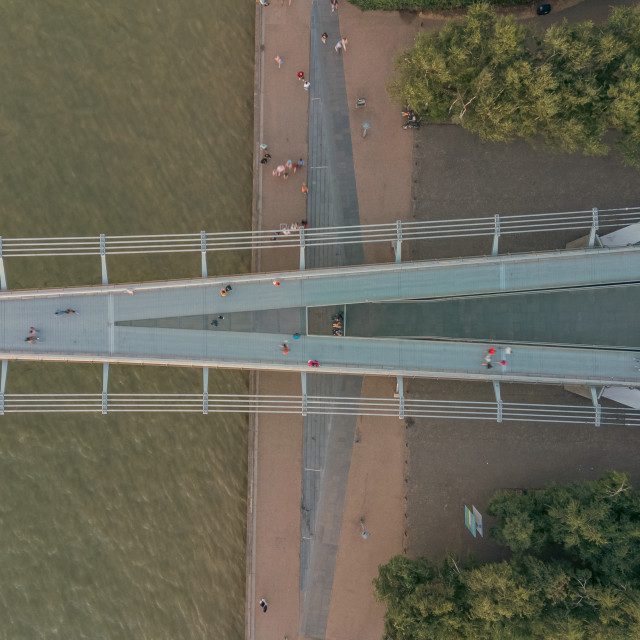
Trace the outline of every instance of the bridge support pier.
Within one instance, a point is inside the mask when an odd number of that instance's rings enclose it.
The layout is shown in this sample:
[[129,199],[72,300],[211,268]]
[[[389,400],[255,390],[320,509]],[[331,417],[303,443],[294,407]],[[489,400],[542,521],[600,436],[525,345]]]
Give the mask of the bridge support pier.
[[4,415],[5,411],[5,396],[8,364],[8,360],[2,360],[1,364],[0,377],[0,415]]
[[494,395],[495,393],[496,401],[497,414],[496,421],[500,423],[503,421],[503,402],[501,398],[501,394],[500,383],[499,381],[493,381]]
[[209,410],[209,393],[208,389],[209,385],[209,368],[204,366],[203,371],[203,414],[208,416]]
[[109,363],[103,363],[103,369],[102,367],[103,375],[102,400],[102,414],[105,415],[108,413],[108,390],[109,368]]

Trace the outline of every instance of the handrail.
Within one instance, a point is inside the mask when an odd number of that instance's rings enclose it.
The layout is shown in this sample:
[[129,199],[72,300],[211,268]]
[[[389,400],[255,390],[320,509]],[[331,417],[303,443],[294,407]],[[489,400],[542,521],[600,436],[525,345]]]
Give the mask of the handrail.
[[[2,238],[2,258],[22,257],[83,256],[101,254],[101,236],[76,237],[71,236],[55,238]],[[104,236],[105,255],[201,252],[203,235],[199,232],[190,234],[167,234],[120,236]],[[435,240],[456,237],[492,237],[495,233],[495,215],[491,217],[401,222],[402,240]],[[589,230],[593,225],[593,210],[569,212],[500,216],[500,235],[581,230]],[[398,222],[332,227],[306,228],[304,234],[304,248],[343,244],[395,242],[398,234]],[[300,234],[294,229],[286,235],[279,230],[241,231],[206,233],[206,252],[276,248],[301,248]],[[598,228],[618,227],[640,222],[640,207],[598,210]]]
[[[288,395],[230,394],[208,394],[208,413],[285,413],[302,415],[303,407],[307,414],[357,415],[362,416],[398,416],[399,398],[372,398]],[[103,413],[103,393],[87,394],[4,394],[4,413],[71,412],[88,412]],[[204,394],[160,394],[108,393],[108,412],[202,412]],[[431,400],[404,398],[404,418],[446,418],[496,421],[496,401]],[[563,405],[502,402],[502,421],[512,421],[587,424],[595,421],[594,407],[590,405]],[[602,426],[623,424],[630,427],[640,427],[640,409],[601,407],[600,422]]]

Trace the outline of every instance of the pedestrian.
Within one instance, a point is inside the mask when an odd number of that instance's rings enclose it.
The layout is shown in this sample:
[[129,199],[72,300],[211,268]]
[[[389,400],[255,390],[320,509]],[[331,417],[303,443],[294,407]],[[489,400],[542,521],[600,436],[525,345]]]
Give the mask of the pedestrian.
[[321,37],[321,40],[323,44],[327,44],[326,43],[328,39],[328,34],[325,32],[324,32]]
[[262,143],[259,145],[261,150],[266,152],[267,148],[268,150],[268,145],[264,143]]
[[301,333],[297,332],[293,334],[293,339],[299,339],[301,337]]
[[285,341],[281,346],[281,348],[283,352],[283,354],[287,355],[290,351],[287,341]]
[[55,315],[62,315],[66,314],[68,315],[77,313],[77,311],[72,309],[64,309],[62,310],[56,310]]
[[278,177],[283,173],[285,172],[285,166],[283,165],[278,165],[276,169],[276,174]]
[[37,337],[37,331],[35,327],[31,326],[29,329],[29,337]]
[[212,326],[217,327],[218,325],[218,321],[219,320],[215,319],[210,322],[210,326]]
[[312,367],[316,368],[319,367],[319,362],[315,360],[309,360],[308,363],[309,366]]
[[267,610],[267,606],[268,606],[266,601],[263,597],[259,602],[259,606],[262,607],[264,613],[265,612],[266,614]]
[[309,227],[309,224],[307,220],[302,220],[300,223],[300,227],[305,228],[305,229]]
[[283,175],[283,179],[286,180],[288,179],[289,174],[286,170]]
[[259,0],[260,5],[266,7],[268,7],[270,4],[270,0]]
[[512,353],[512,349],[511,347],[507,347],[504,349],[504,353],[508,355]]
[[278,69],[280,69],[283,62],[282,58],[278,55],[274,58],[278,66]]
[[337,53],[341,53],[343,45],[342,40],[341,38],[336,44],[334,48]]
[[273,280],[272,282],[275,287],[279,287],[281,283],[279,280]]
[[489,355],[493,356],[496,352],[495,348],[492,347],[488,349],[488,355]]
[[269,153],[265,153],[262,159],[261,160],[261,164],[267,164],[271,158],[271,156]]
[[492,366],[491,362],[486,362],[482,363],[482,365],[483,367],[484,365],[487,369],[491,369],[492,367]]
[[311,85],[309,81],[305,81],[303,85],[303,87],[305,91],[309,91]]
[[334,12],[338,7],[338,0],[331,0],[331,11]]
[[347,38],[343,37],[341,43],[342,41],[342,48],[345,53],[346,53],[348,41]]
[[301,189],[301,191],[303,195],[307,195],[308,193],[308,188],[306,184],[304,183],[303,182]]
[[223,298],[224,297],[227,295],[227,292],[225,288],[221,288],[223,289],[220,289],[220,294]]
[[304,73],[303,71],[299,71],[297,74],[298,79],[304,81]]
[[293,166],[292,160],[290,159],[289,158],[286,162],[286,166],[287,170],[291,170]]
[[306,163],[305,162],[302,157],[297,162],[296,164],[297,168],[301,169],[302,168],[304,167]]
[[508,362],[504,359],[499,362],[499,363],[502,367],[506,367],[507,363]]

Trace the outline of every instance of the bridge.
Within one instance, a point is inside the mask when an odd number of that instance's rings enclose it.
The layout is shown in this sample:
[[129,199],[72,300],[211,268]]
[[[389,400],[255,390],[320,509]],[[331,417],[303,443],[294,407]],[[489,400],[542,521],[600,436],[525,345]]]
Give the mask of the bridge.
[[[633,246],[611,249],[589,249],[309,270],[218,278],[29,291],[4,291],[0,293],[0,359],[170,365],[209,368],[233,368],[307,372],[309,359],[321,362],[317,372],[368,375],[403,376],[541,383],[639,386],[640,374],[633,352],[625,349],[518,344],[505,364],[488,369],[481,366],[488,347],[506,347],[477,341],[357,337],[350,335],[348,321],[346,337],[310,335],[306,327],[309,309],[358,303],[465,298],[509,293],[572,290],[594,287],[600,288],[640,282],[640,249]],[[220,314],[230,320],[239,312],[253,312],[254,322],[243,331],[219,330],[208,323]],[[299,340],[292,340],[292,331],[260,327],[259,315],[278,310],[295,331],[304,334]],[[29,326],[37,327],[39,339],[34,345],[24,341]],[[175,328],[167,319],[192,318],[189,328]],[[291,350],[286,355],[279,347],[287,339]],[[70,308],[78,313],[57,315],[55,311]],[[233,288],[224,298],[219,291],[228,284]]]

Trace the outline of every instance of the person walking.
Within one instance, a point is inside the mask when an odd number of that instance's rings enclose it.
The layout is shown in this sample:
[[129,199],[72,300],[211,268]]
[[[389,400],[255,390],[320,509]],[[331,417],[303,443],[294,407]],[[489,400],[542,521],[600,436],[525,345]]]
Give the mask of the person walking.
[[259,606],[263,609],[263,612],[267,613],[267,608],[268,606],[266,601],[263,597],[259,602]]
[[279,287],[281,283],[279,280],[273,280],[272,282],[275,287]]
[[281,346],[282,351],[285,355],[289,353],[290,351],[287,340]]
[[299,71],[297,74],[298,79],[304,81],[304,73],[303,71]]
[[324,32],[321,37],[321,40],[323,44],[327,44],[326,43],[328,39],[328,34],[325,32]]
[[319,362],[316,360],[309,360],[308,363],[309,366],[315,368],[319,367]]
[[341,53],[343,45],[342,40],[341,38],[336,44],[334,48],[337,53]]
[[278,69],[280,69],[283,62],[282,58],[278,55],[276,55],[276,56],[274,59],[276,62],[278,66]]
[[301,191],[303,195],[307,195],[309,190],[307,185],[304,183],[303,182],[301,189]]
[[338,7],[338,0],[331,0],[331,11],[334,12]]
[[55,311],[55,315],[67,315],[76,314],[77,312],[76,310],[70,309],[64,309],[62,310],[57,310]]
[[309,91],[311,85],[309,81],[305,81],[303,85],[303,87],[305,91]]
[[295,339],[299,339],[301,337],[301,333],[297,332],[293,334],[293,338]]

